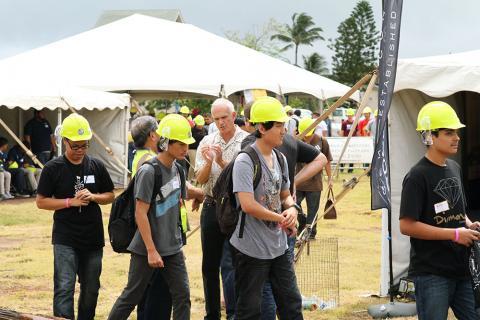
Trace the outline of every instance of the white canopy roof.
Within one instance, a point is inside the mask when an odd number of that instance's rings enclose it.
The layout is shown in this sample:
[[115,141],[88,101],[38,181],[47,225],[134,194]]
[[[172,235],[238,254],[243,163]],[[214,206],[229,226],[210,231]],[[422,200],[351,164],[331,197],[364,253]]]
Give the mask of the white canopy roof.
[[[67,85],[85,87],[105,91],[127,91],[134,96],[153,93],[157,95],[182,92],[213,96],[217,96],[223,83],[227,95],[243,90],[257,88],[279,93],[280,89],[283,93],[304,92],[322,99],[332,97],[341,96],[348,91],[349,87],[307,71],[215,35],[194,26],[135,14],[126,18],[18,55],[0,61],[0,73],[4,75],[0,81],[0,88],[11,80],[20,81],[27,79],[42,81],[54,79]],[[359,99],[356,94],[352,99]]]
[[59,108],[64,110],[68,110],[70,106],[75,109],[99,110],[110,109],[125,108],[130,105],[130,96],[127,94],[119,94],[104,92],[88,89],[69,87],[65,87],[49,84],[28,84],[24,83],[16,85],[11,83],[7,86],[3,86],[0,91],[0,106],[5,106],[10,109],[17,107],[26,110],[31,108],[38,109],[46,108],[52,110]]
[[432,97],[445,97],[459,91],[471,91],[480,93],[480,50],[454,54],[408,59],[402,59],[398,62],[395,91],[399,91],[405,89],[413,89],[418,90]]

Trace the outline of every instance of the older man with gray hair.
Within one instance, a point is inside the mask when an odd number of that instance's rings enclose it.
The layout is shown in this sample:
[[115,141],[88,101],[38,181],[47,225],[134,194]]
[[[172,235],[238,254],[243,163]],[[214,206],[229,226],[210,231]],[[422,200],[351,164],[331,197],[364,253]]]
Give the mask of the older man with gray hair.
[[[203,185],[205,199],[201,214],[201,238],[203,255],[202,260],[202,270],[205,300],[206,315],[204,319],[213,320],[219,320],[221,316],[220,301],[220,285],[219,274],[224,246],[229,247],[225,235],[221,233],[215,211],[216,204],[212,196],[212,189],[222,170],[234,157],[241,148],[241,142],[249,134],[234,124],[236,116],[232,102],[222,97],[213,102],[211,109],[212,117],[218,130],[207,136],[199,143],[195,166],[195,172],[198,182]],[[233,316],[235,303],[233,292],[233,278],[231,288],[225,288],[225,278],[224,280],[225,297],[227,308],[227,315],[229,319]],[[229,290],[233,294],[228,294]]]

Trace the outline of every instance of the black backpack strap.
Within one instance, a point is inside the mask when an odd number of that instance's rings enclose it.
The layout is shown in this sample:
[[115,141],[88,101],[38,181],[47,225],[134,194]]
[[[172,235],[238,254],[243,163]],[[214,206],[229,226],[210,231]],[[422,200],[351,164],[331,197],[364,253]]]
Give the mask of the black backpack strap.
[[253,164],[254,176],[253,187],[254,191],[258,186],[260,182],[262,174],[261,164],[260,159],[256,151],[251,146],[247,146],[242,152],[248,154]]
[[283,154],[278,150],[275,148],[273,149],[279,163],[282,175],[282,178],[283,182],[286,182],[285,179],[283,172],[284,172],[285,168],[287,165],[284,158]]
[[182,199],[183,201],[186,197],[186,176],[184,167],[179,163],[176,161],[174,162],[176,166],[180,176],[181,187],[181,191]]
[[[253,186],[254,191],[258,186],[260,182],[262,176],[262,172],[260,159],[256,151],[250,146],[245,147],[245,149],[240,152],[243,153],[247,153],[250,158],[253,164],[254,177]],[[239,238],[242,238],[244,230],[246,218],[246,213],[242,211],[241,212],[240,223],[239,234]]]
[[144,165],[151,165],[154,169],[155,173],[154,175],[155,177],[154,188],[153,188],[151,204],[153,204],[158,194],[160,196],[160,200],[163,201],[164,199],[163,195],[160,190],[160,189],[162,185],[162,175],[160,166],[156,162],[155,158],[153,158],[148,161],[144,162]]

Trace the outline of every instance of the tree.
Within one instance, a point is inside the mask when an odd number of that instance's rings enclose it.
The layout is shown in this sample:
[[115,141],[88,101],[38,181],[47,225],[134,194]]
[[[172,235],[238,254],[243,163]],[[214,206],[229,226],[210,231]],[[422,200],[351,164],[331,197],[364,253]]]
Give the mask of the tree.
[[379,33],[376,28],[375,22],[372,9],[368,1],[363,0],[357,3],[350,16],[339,25],[338,29],[339,37],[334,40],[330,40],[329,48],[335,51],[332,61],[332,79],[348,85],[353,85],[367,73],[375,69],[377,60]]
[[319,34],[324,31],[319,27],[314,27],[315,23],[313,21],[312,17],[304,13],[295,13],[292,17],[292,25],[284,24],[284,31],[276,34],[272,35],[271,39],[277,39],[285,43],[289,43],[281,49],[283,51],[295,47],[295,65],[298,66],[297,62],[298,60],[298,49],[300,45],[308,45],[312,46],[312,43],[316,40],[324,40],[324,38]]
[[304,68],[309,71],[320,75],[324,75],[328,74],[328,70],[326,61],[324,57],[315,52],[315,53],[312,54],[308,56],[303,56],[303,58]]
[[271,40],[271,36],[275,33],[282,32],[282,27],[275,19],[271,18],[269,21],[260,28],[254,27],[253,32],[248,32],[242,35],[237,31],[225,31],[225,37],[230,40],[236,42],[254,50],[264,53],[268,55],[282,60],[287,60],[280,55],[282,51],[277,42]]

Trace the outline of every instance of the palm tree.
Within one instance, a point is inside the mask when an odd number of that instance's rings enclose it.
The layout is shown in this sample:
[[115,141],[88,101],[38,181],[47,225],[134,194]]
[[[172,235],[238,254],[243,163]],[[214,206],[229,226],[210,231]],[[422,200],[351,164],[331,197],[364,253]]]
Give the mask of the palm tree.
[[308,56],[303,56],[303,58],[304,68],[309,71],[317,74],[322,75],[328,74],[328,70],[326,61],[324,57],[315,52],[315,53],[312,54]]
[[295,46],[295,65],[297,65],[298,49],[299,45],[303,44],[310,45],[310,47],[315,40],[324,40],[324,38],[319,34],[324,31],[319,27],[313,27],[315,24],[312,19],[312,17],[303,12],[299,14],[295,13],[292,17],[292,25],[285,24],[285,30],[281,33],[276,34],[271,36],[271,40],[277,39],[288,44],[282,49],[283,51],[291,48]]

